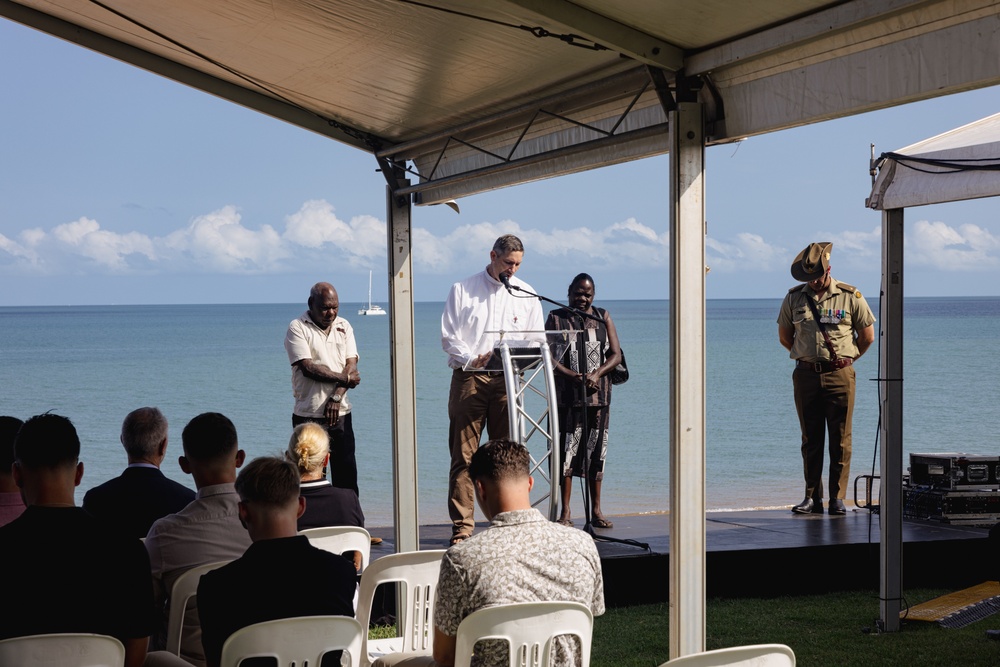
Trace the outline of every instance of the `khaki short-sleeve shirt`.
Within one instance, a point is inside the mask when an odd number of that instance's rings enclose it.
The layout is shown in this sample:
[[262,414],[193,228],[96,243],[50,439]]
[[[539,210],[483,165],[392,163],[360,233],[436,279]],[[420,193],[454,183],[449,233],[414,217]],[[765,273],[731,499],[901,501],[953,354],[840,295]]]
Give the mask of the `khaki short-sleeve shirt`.
[[[859,355],[855,341],[854,332],[863,330],[875,322],[875,318],[869,306],[859,290],[854,287],[831,278],[831,283],[823,298],[816,302],[817,310],[830,338],[837,356],[855,358]],[[777,322],[779,326],[794,329],[794,336],[790,354],[791,359],[809,361],[829,360],[831,357],[820,328],[807,301],[816,294],[804,283],[789,290],[782,303]]]

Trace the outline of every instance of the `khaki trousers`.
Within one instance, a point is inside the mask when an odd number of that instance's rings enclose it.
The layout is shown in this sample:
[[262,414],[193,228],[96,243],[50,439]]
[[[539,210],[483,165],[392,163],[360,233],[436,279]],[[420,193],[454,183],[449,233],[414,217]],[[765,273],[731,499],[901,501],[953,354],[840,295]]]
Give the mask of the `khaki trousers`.
[[449,481],[448,509],[453,526],[453,534],[471,535],[474,528],[474,487],[468,472],[468,466],[473,455],[479,446],[484,426],[487,430],[490,439],[500,439],[509,437],[509,427],[505,381],[502,373],[469,372],[456,369],[453,373],[449,397],[448,410],[450,422],[449,435],[451,462]]
[[805,495],[819,502],[823,496],[822,478],[824,458],[824,435],[828,433],[830,458],[829,481],[829,499],[844,499],[849,483],[852,444],[852,420],[855,392],[855,372],[852,365],[829,373],[817,373],[810,369],[797,366],[793,372],[794,399],[800,423],[801,435],[801,450],[805,482]]

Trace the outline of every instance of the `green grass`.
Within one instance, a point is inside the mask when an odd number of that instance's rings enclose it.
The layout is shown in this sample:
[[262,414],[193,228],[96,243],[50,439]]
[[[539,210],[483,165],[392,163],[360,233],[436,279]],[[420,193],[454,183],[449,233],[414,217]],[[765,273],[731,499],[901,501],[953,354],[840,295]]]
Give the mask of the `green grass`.
[[[816,596],[784,597],[769,599],[713,599],[708,601],[706,611],[706,649],[713,649],[747,644],[780,643],[789,645],[796,654],[797,664],[803,667],[848,666],[911,667],[1000,665],[1000,642],[985,638],[986,629],[1000,628],[1000,615],[992,616],[957,630],[940,628],[936,623],[904,621],[900,632],[880,634],[873,630],[879,611],[877,592],[848,592]],[[592,660],[593,667],[657,667],[669,658],[669,629],[668,604],[611,609],[595,620]],[[907,602],[912,605],[935,598],[952,591],[927,589],[906,591]]]

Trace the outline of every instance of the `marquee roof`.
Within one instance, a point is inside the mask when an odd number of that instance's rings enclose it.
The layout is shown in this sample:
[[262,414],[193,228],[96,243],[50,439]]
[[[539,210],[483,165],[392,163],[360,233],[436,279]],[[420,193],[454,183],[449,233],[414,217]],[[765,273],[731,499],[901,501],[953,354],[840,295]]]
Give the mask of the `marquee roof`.
[[708,141],[714,143],[1000,82],[1000,11],[997,0],[698,0],[211,0],[0,0],[1,15],[376,154],[398,194],[414,194],[417,203],[433,203],[498,187],[666,152],[665,109],[679,99],[705,101]]
[[870,208],[885,210],[1000,195],[1000,114],[991,116],[881,156],[878,175],[867,203]]

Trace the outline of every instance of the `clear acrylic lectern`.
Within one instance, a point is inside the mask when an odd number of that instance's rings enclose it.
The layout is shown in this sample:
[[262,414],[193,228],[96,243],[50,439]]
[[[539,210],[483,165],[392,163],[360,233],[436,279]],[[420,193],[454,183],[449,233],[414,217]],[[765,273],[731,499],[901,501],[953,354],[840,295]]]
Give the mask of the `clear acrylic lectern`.
[[[493,350],[485,365],[477,368],[467,364],[465,371],[503,372],[508,402],[510,438],[526,446],[531,456],[531,474],[537,478],[532,494],[532,505],[536,507],[548,501],[547,514],[550,521],[557,518],[561,497],[560,488],[562,476],[558,413],[553,370],[554,362],[561,359],[570,342],[578,334],[579,330],[561,330],[557,331],[485,331],[476,350]],[[540,484],[539,476],[547,484]]]

